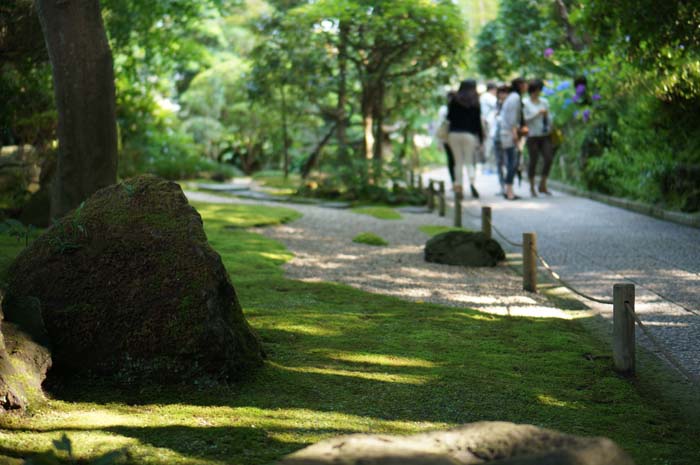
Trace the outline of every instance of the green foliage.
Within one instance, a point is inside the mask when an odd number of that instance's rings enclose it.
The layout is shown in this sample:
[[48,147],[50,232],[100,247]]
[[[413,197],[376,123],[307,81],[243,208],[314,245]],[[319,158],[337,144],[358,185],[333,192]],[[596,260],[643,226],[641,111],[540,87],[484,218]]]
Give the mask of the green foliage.
[[25,225],[19,221],[14,219],[6,219],[0,223],[0,234],[4,233],[11,237],[15,238],[19,242],[24,242],[24,247],[28,246],[30,239],[36,232],[36,227],[33,225]]
[[387,246],[388,242],[381,237],[373,233],[369,232],[364,232],[359,234],[352,239],[353,242],[358,243],[374,246]]

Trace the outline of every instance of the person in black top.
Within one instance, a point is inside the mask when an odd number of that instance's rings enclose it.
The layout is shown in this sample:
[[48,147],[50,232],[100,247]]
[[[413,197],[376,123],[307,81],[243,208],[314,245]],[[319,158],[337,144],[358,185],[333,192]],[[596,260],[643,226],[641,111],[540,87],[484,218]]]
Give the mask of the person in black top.
[[483,142],[484,138],[481,116],[479,96],[476,90],[476,80],[464,80],[460,85],[458,92],[448,105],[448,113],[447,118],[450,124],[448,139],[448,143],[453,153],[455,161],[455,180],[453,186],[456,196],[462,197],[463,192],[463,167],[466,162],[472,196],[477,199],[479,195],[474,185],[476,174],[477,151]]

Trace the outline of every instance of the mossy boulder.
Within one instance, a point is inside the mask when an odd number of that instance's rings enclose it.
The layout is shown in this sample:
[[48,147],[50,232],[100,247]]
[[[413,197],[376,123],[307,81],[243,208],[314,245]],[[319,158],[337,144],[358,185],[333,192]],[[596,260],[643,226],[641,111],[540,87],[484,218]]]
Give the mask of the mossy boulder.
[[22,409],[41,402],[44,398],[41,387],[51,363],[51,357],[44,338],[42,338],[43,328],[39,328],[38,338],[34,336],[16,324],[8,323],[3,320],[4,316],[2,311],[3,291],[0,289],[0,410],[9,410]]
[[451,265],[457,265],[474,267],[493,266],[505,259],[505,254],[499,243],[493,239],[489,239],[482,232],[450,231],[436,235],[427,241],[425,248],[425,261]]
[[263,354],[259,341],[245,319],[235,291],[220,257],[208,244],[200,215],[189,203],[178,185],[153,176],[140,176],[97,192],[80,207],[68,214],[24,250],[10,267],[8,289],[8,320],[20,319],[23,313],[19,302],[34,299],[40,307],[52,349],[54,368],[57,372],[92,372],[126,381],[180,382],[201,378],[221,380],[237,379],[262,362]]
[[522,425],[506,422],[477,422],[446,431],[438,431],[407,436],[371,435],[361,434],[337,437],[320,442],[285,457],[278,465],[399,465],[471,465],[492,463],[502,465],[634,465],[630,457],[611,440],[604,438],[594,438],[574,436],[529,425]]

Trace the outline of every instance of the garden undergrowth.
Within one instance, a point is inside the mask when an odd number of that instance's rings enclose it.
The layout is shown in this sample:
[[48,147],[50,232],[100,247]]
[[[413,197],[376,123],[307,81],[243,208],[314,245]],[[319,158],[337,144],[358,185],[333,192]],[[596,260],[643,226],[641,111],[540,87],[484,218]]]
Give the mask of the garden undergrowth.
[[[55,393],[45,406],[35,408],[25,415],[0,416],[0,455],[23,457],[46,449],[65,432],[72,441],[76,458],[84,461],[116,448],[127,447],[133,464],[271,464],[286,454],[324,438],[347,433],[364,432],[406,434],[483,420],[499,420],[533,424],[574,434],[609,436],[630,453],[638,464],[687,464],[700,462],[700,450],[696,447],[697,433],[663,398],[614,373],[608,351],[575,320],[504,317],[469,310],[404,301],[329,283],[308,283],[285,279],[281,265],[293,257],[281,244],[241,227],[284,222],[296,216],[290,209],[255,206],[198,204],[211,245],[222,255],[249,322],[261,336],[268,359],[265,366],[238,384],[214,387],[199,386],[114,388],[79,380]],[[22,248],[4,237],[0,243],[1,267]]]

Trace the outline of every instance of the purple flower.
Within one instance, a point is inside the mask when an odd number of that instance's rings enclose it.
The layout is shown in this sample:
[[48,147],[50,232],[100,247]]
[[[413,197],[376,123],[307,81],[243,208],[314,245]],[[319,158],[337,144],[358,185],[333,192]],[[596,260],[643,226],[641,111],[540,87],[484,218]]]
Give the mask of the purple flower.
[[591,109],[587,109],[583,111],[582,117],[584,122],[588,122],[590,118],[591,113]]
[[596,93],[594,95],[593,93],[592,100],[597,101],[601,100],[601,98],[600,94]]
[[585,84],[578,84],[576,87],[576,95],[579,96],[580,96],[585,92],[586,88]]
[[577,94],[572,98],[573,102],[578,103],[580,99],[579,94]]
[[544,51],[544,57],[547,58],[551,57],[554,53],[554,50],[551,48],[546,48]]

